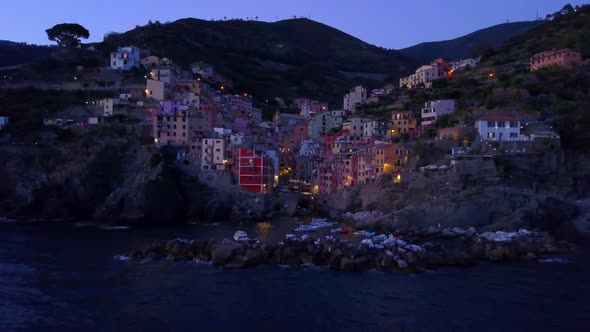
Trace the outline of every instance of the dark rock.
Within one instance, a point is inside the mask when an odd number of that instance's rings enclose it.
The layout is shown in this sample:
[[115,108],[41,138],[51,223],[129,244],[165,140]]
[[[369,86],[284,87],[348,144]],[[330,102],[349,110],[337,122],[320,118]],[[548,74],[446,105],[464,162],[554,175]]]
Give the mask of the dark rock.
[[261,249],[247,248],[245,254],[246,262],[247,266],[256,266],[262,264],[264,264],[264,258],[263,253]]
[[294,266],[298,266],[302,263],[299,257],[299,254],[295,248],[287,246],[285,246],[283,250],[281,262],[281,264],[285,265]]
[[384,270],[390,270],[397,264],[393,256],[388,255],[384,255],[381,260],[379,266]]
[[339,249],[335,249],[337,250],[332,251],[330,255],[329,262],[328,262],[330,267],[334,269],[336,269],[340,268],[341,264],[342,256],[343,258],[343,252]]
[[241,248],[241,244],[234,241],[228,239],[224,239],[212,252],[212,260],[214,264],[219,265],[224,265],[228,263],[232,259],[234,255],[238,254],[237,251]]
[[354,269],[354,262],[351,258],[347,257],[343,257],[341,260],[340,269],[344,271],[353,271]]
[[444,253],[444,263],[448,265],[470,266],[474,263],[474,259],[471,255],[464,251],[456,249],[451,250],[446,250]]
[[526,261],[533,261],[537,259],[537,255],[536,254],[532,252],[529,252],[521,256],[521,260]]
[[407,251],[402,255],[404,259],[408,264],[408,265],[412,266],[416,265],[420,261],[420,257],[419,254],[413,251]]
[[409,267],[409,266],[407,262],[402,259],[398,259],[400,260],[397,260],[397,267],[402,270],[410,268]]
[[244,256],[240,255],[236,255],[238,256],[233,256],[229,262],[225,265],[225,267],[235,269],[243,269],[249,266],[248,258]]
[[356,257],[354,260],[354,270],[357,271],[367,271],[369,268],[369,260],[367,256],[359,256],[361,257]]

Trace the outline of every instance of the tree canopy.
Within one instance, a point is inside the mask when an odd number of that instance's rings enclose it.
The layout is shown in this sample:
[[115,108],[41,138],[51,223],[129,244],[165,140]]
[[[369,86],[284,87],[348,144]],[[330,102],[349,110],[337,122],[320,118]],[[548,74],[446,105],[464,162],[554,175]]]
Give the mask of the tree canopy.
[[46,30],[47,35],[49,40],[57,42],[59,46],[69,47],[73,47],[78,46],[80,42],[80,37],[85,39],[89,38],[90,34],[88,30],[79,24],[73,23],[61,23],[63,24],[58,24],[51,28]]

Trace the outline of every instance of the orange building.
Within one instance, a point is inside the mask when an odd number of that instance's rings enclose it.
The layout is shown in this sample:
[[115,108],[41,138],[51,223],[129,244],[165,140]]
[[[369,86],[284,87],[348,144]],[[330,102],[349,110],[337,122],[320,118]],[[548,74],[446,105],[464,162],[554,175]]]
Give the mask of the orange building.
[[570,68],[574,65],[580,63],[582,59],[581,53],[570,49],[562,49],[560,50],[556,50],[548,51],[536,54],[531,58],[530,63],[530,70],[535,71],[544,68],[556,66],[559,67]]

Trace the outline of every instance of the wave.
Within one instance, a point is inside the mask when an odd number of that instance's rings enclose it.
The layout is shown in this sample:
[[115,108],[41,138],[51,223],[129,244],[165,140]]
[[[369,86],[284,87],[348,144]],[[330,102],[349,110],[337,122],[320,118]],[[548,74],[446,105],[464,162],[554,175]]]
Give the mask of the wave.
[[114,260],[119,261],[128,261],[129,259],[129,257],[125,255],[115,255],[113,258]]
[[548,258],[539,260],[540,263],[550,263],[563,264],[570,263],[570,261],[564,258],[554,257],[556,258]]
[[128,226],[112,226],[102,225],[98,227],[104,230],[127,230],[131,228]]
[[13,223],[17,221],[15,219],[11,219],[6,217],[0,217],[0,222]]

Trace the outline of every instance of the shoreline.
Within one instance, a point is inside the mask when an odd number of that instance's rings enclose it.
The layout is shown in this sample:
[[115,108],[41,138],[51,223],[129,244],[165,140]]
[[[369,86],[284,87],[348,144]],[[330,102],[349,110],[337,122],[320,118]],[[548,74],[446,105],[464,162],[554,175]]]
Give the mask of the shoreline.
[[114,256],[115,260],[137,263],[146,263],[164,260],[177,262],[184,261],[193,261],[231,269],[243,269],[261,266],[276,266],[297,268],[305,266],[311,266],[341,271],[362,272],[372,270],[408,273],[418,273],[444,266],[470,267],[482,261],[501,262],[554,260],[558,256],[571,253],[577,248],[575,244],[563,241],[557,241],[548,233],[523,230],[516,232],[490,232],[478,233],[471,229],[455,229],[438,233],[431,229],[426,229],[419,233],[412,234],[414,241],[408,241],[410,237],[381,234],[368,238],[364,238],[357,244],[350,241],[338,239],[333,236],[313,237],[306,234],[299,236],[289,235],[276,244],[266,243],[255,240],[236,240],[225,238],[219,242],[215,239],[203,240],[188,240],[179,238],[168,241],[158,241],[146,247],[133,250],[126,254]]

